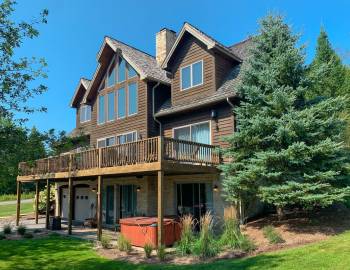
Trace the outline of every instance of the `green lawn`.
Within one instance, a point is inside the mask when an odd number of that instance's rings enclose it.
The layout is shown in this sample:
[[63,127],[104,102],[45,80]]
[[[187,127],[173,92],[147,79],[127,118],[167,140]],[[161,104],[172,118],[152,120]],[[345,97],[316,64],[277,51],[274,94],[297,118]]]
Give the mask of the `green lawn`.
[[[0,205],[0,217],[2,217],[11,216],[16,214],[16,204],[12,204],[10,205]],[[31,202],[27,203],[21,203],[21,214],[24,214],[34,212],[33,207],[33,203]]]
[[209,264],[181,266],[167,265],[134,265],[122,262],[108,260],[97,255],[91,248],[91,244],[85,241],[56,236],[33,240],[8,241],[6,240],[0,241],[0,269],[4,270],[17,269],[24,269],[28,270],[33,269],[85,269],[83,270],[94,269],[153,270],[157,269],[190,270],[206,270],[213,269],[217,270],[230,269],[305,269],[340,269],[338,270],[350,269],[350,231],[326,241],[302,247],[277,252],[269,253],[245,259],[224,260]]

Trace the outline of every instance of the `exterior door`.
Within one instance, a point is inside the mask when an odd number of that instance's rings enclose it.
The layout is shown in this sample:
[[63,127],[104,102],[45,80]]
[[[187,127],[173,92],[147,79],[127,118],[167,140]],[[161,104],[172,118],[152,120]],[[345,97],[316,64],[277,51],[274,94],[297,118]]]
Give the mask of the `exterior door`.
[[106,187],[106,224],[114,224],[114,186],[112,185]]
[[66,188],[62,188],[61,193],[61,217],[64,219],[68,219],[68,189]]
[[75,198],[74,205],[75,209],[74,214],[74,220],[79,221],[83,221],[86,219],[95,217],[94,216],[96,199],[94,194],[89,187],[78,187],[76,188],[75,189]]
[[122,218],[131,217],[136,215],[137,203],[137,195],[136,186],[134,185],[121,185],[120,188],[120,217]]

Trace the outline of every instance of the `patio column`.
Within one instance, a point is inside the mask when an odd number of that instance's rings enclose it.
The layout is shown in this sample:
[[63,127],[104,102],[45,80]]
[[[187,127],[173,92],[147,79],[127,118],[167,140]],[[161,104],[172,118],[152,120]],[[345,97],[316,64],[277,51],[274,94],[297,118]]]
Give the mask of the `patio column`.
[[21,195],[21,182],[19,181],[17,181],[17,201],[16,218],[16,226],[18,226],[19,225],[20,213]]
[[68,182],[68,234],[71,235],[72,233],[72,227],[73,209],[73,181],[72,177],[69,177]]
[[164,242],[164,223],[163,225],[164,212],[164,171],[158,171],[158,217],[158,247],[160,247]]
[[37,179],[36,184],[36,188],[35,203],[35,224],[38,224],[38,213],[39,197],[39,182]]
[[97,227],[97,236],[98,240],[101,240],[102,234],[102,190],[103,180],[101,175],[99,175],[97,181],[98,188],[97,189]]
[[51,180],[47,179],[46,184],[46,229],[49,229],[49,225],[50,209],[50,181]]

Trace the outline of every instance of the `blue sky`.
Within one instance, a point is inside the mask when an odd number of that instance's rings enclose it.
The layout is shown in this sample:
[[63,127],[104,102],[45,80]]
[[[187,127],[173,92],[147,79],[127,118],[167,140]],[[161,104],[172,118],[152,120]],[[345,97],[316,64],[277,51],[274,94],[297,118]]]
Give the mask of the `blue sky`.
[[[29,115],[28,127],[36,126],[41,132],[52,128],[69,131],[75,127],[75,111],[69,107],[69,103],[80,77],[91,78],[96,68],[96,55],[102,43],[104,35],[108,35],[134,46],[153,55],[155,51],[155,33],[165,26],[178,32],[184,22],[188,21],[224,44],[229,45],[239,41],[256,32],[258,27],[257,20],[270,12],[280,13],[285,16],[288,23],[293,27],[294,31],[302,34],[301,42],[307,46],[307,58],[309,62],[314,53],[316,40],[321,24],[326,28],[333,46],[342,54],[350,51],[350,22],[349,17],[350,1],[327,1],[235,0],[222,1],[196,0],[177,0],[172,2],[177,4],[169,6],[170,1],[153,0],[139,1],[100,0],[96,1],[88,0],[19,0],[14,18],[27,20],[38,14],[44,8],[49,9],[48,24],[39,27],[41,34],[36,40],[27,40],[17,55],[38,56],[45,57],[48,63],[48,78],[44,82],[49,88],[48,92],[32,100],[31,104],[48,107],[48,112]],[[350,55],[344,60],[349,64]]]

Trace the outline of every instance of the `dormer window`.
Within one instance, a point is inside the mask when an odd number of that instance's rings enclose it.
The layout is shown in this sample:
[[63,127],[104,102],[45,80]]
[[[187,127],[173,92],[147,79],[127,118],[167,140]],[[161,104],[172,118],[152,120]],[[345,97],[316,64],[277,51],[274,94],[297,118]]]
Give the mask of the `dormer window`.
[[203,84],[203,60],[196,62],[189,65],[181,68],[180,76],[181,84],[181,90],[186,90],[193,87],[198,86]]
[[89,105],[82,105],[80,108],[80,123],[82,123],[87,122],[91,120],[91,106]]

